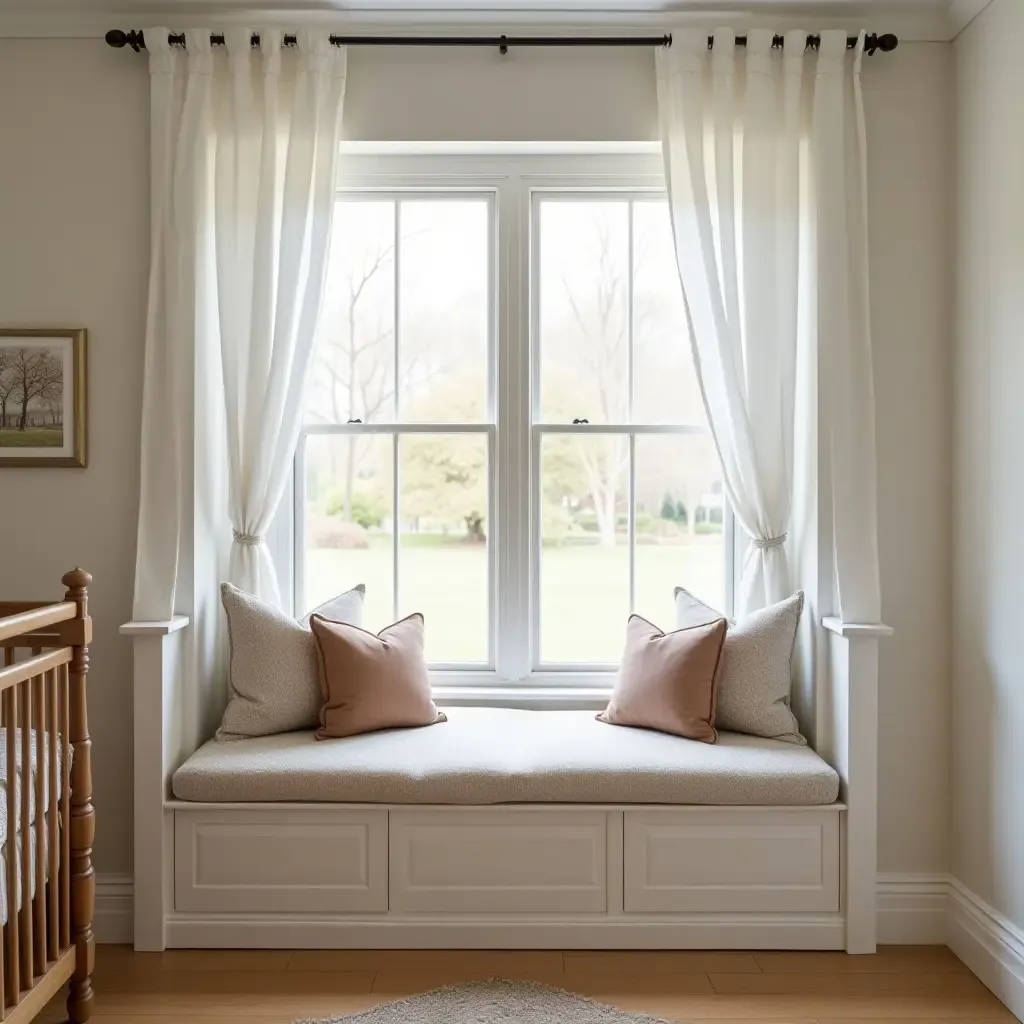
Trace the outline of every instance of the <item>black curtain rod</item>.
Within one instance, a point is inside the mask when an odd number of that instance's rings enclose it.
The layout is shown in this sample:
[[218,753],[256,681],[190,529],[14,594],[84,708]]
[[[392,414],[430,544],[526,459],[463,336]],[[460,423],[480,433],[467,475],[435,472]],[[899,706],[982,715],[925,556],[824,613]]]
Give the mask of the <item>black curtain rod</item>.
[[[497,47],[505,55],[510,47],[648,47],[672,45],[672,36],[667,34],[653,37],[521,37],[504,35],[491,37],[454,36],[450,37],[432,36],[423,37],[407,36],[329,36],[332,45],[359,46],[474,46]],[[107,32],[105,38],[108,45],[117,48],[128,46],[138,52],[146,47],[143,30],[112,30]],[[866,35],[865,52],[873,55],[876,51],[891,52],[897,48],[899,41],[895,34],[873,34]],[[168,34],[168,44],[185,47],[185,34]],[[807,48],[820,47],[821,36],[813,33],[807,37]],[[223,45],[225,41],[223,34],[210,34],[211,45]],[[283,45],[290,46],[296,45],[296,35],[287,33],[283,38]],[[773,46],[779,48],[783,46],[784,36],[774,35]],[[742,47],[747,45],[747,37],[740,35],[735,38],[735,44]],[[847,48],[854,49],[859,41],[858,37],[848,37]],[[258,47],[261,39],[257,32],[251,35],[251,46]],[[714,37],[708,36],[708,47],[713,49]]]

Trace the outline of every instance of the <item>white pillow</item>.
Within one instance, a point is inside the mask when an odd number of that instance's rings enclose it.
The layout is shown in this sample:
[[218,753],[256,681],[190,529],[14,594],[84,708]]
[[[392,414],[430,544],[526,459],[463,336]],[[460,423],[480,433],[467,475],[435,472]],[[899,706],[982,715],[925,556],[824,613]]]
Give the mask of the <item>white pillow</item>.
[[[792,678],[792,658],[798,625],[804,602],[804,593],[798,592],[786,600],[752,613],[739,622],[730,622],[722,653],[718,686],[715,723],[715,728],[807,745],[790,705]],[[684,589],[678,586],[675,591],[677,627],[684,628],[712,621],[721,616]]]
[[298,622],[273,606],[226,583],[221,583],[221,595],[228,622],[230,645],[230,699],[215,737],[220,741],[317,728],[322,700],[316,643],[308,625],[311,614],[360,626],[365,587],[360,585],[317,607]]

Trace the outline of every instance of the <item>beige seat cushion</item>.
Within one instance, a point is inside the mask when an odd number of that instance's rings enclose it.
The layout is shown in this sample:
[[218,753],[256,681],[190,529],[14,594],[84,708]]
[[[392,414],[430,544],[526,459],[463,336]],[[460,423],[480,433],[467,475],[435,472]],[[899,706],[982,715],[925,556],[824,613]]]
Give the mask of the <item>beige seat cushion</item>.
[[449,721],[424,729],[377,732],[328,742],[317,742],[312,731],[202,746],[174,775],[173,790],[178,799],[209,802],[286,801],[402,804],[603,803],[742,805],[820,805],[835,802],[840,784],[836,772],[808,747],[722,732],[714,745],[629,727],[611,728],[595,719],[592,711],[531,711],[469,707],[445,708]]

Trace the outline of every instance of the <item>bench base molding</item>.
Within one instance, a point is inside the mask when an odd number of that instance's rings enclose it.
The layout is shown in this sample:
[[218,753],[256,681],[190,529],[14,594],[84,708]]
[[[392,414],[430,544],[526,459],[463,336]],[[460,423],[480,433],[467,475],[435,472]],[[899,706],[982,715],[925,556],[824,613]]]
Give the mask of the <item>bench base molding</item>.
[[444,915],[411,919],[389,916],[384,920],[298,915],[174,914],[166,922],[166,948],[361,949],[580,949],[601,950],[686,949],[842,950],[845,942],[845,924],[842,914],[672,915],[655,921],[636,915],[613,918],[582,915],[573,918],[512,920],[508,917],[467,920]]
[[164,946],[227,948],[713,948],[842,949],[847,937],[840,896],[842,807],[749,807],[514,805],[467,807],[283,804],[222,805],[173,803],[173,905],[164,919]]

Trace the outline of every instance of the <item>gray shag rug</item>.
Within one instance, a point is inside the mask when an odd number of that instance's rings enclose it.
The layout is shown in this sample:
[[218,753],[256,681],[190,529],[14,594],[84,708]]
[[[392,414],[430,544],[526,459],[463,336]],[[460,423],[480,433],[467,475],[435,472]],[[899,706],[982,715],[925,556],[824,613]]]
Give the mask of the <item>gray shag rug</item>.
[[440,988],[353,1015],[334,1017],[321,1021],[302,1021],[295,1024],[466,1024],[668,1024],[662,1020],[643,1015],[631,1014],[555,988],[530,982],[490,979],[456,986]]

